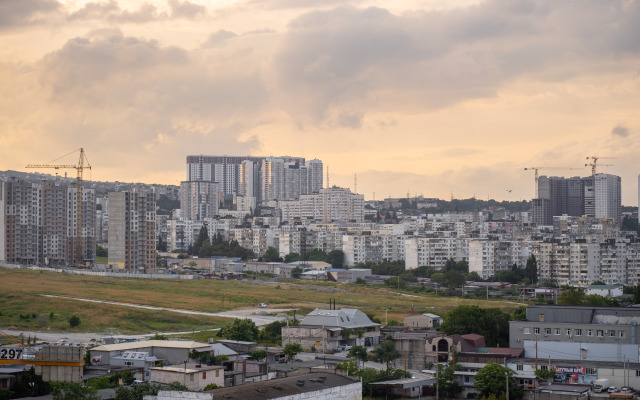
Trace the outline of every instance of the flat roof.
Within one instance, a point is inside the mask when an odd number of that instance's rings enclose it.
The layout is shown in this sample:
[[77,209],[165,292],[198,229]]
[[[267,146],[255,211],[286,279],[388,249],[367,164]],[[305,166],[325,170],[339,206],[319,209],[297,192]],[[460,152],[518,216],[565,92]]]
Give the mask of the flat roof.
[[123,351],[136,349],[140,348],[157,347],[171,348],[190,349],[206,348],[210,347],[210,344],[192,341],[166,340],[147,340],[145,341],[129,342],[98,346],[94,348],[90,349],[90,351]]
[[354,384],[360,384],[360,382],[349,377],[335,374],[331,372],[313,373],[303,374],[294,376],[266,381],[245,384],[239,386],[220,388],[206,392],[213,394],[213,400],[241,399],[252,400],[275,399],[287,396],[323,390]]
[[420,378],[408,378],[392,380],[372,383],[369,385],[376,386],[401,386],[403,389],[428,385],[432,385],[437,382],[437,378],[431,377],[422,377]]
[[[181,364],[171,366],[157,367],[151,368],[151,370],[171,372],[180,373],[190,374],[199,372],[220,369],[224,369],[224,367],[216,365],[208,366],[210,365],[203,364],[187,363],[186,366],[184,364],[180,365]],[[201,367],[196,367],[198,365]]]

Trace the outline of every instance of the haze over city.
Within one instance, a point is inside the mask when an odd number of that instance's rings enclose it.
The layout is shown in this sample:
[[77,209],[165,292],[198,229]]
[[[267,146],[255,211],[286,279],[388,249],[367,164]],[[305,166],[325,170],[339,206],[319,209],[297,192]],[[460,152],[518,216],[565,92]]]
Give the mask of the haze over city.
[[533,173],[522,168],[553,166],[580,168],[572,171],[553,171],[552,175],[590,176],[590,169],[583,167],[587,156],[615,157],[597,170],[622,176],[622,204],[637,205],[640,78],[640,1],[521,1],[318,1],[314,0],[238,1],[79,1],[25,0],[0,2],[0,144],[4,150],[0,169],[22,170],[26,164],[47,162],[83,146],[93,167],[89,179],[174,184],[185,179],[186,154],[283,155],[318,158],[329,168],[331,184],[353,188],[356,173],[358,189],[367,199],[420,194],[431,197],[482,198],[529,201],[534,195]]

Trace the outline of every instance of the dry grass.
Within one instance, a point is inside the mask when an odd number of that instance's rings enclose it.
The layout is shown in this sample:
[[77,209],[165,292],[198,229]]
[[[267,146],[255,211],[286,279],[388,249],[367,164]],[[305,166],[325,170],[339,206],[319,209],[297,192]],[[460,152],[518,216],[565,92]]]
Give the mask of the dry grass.
[[[329,298],[334,298],[338,307],[355,307],[372,314],[384,321],[386,309],[388,313],[387,318],[401,321],[404,316],[409,314],[413,305],[415,313],[431,312],[442,315],[455,306],[465,304],[500,308],[507,312],[513,310],[518,304],[504,301],[451,298],[426,295],[403,296],[384,288],[298,281],[277,284],[255,281],[177,280],[166,280],[107,278],[33,271],[0,269],[0,281],[5,289],[0,295],[0,326],[36,329],[39,325],[33,317],[28,320],[18,318],[20,314],[48,315],[53,311],[55,315],[48,327],[55,330],[70,330],[67,320],[72,315],[77,314],[83,323],[74,330],[89,331],[101,331],[113,329],[123,333],[175,331],[210,328],[225,325],[226,319],[201,316],[192,316],[168,312],[133,309],[119,306],[43,297],[42,294],[48,294],[208,312],[216,312],[245,307],[253,307],[262,301],[274,307],[300,308],[299,314],[317,308],[328,308]],[[330,290],[337,288],[347,292],[337,293],[320,292],[317,288]]]

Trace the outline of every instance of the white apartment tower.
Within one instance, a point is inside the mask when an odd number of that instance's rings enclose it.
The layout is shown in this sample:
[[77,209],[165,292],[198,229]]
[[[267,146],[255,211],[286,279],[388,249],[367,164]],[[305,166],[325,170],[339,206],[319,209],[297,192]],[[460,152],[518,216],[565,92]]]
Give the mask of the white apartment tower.
[[193,220],[201,220],[218,215],[219,203],[219,184],[208,181],[183,181],[181,184],[181,214],[183,218]]
[[614,218],[617,223],[621,223],[621,178],[618,176],[607,174],[595,174],[595,218]]

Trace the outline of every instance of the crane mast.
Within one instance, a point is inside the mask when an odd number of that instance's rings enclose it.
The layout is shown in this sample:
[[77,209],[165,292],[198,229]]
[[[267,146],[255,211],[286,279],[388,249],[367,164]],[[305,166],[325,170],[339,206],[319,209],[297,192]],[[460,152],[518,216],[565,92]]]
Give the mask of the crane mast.
[[91,169],[91,165],[90,165],[83,148],[79,148],[79,153],[80,151],[79,159],[77,164],[52,164],[54,162],[75,152],[75,151],[50,162],[43,164],[30,164],[25,167],[28,168],[43,168],[64,169],[76,169],[77,173],[76,186],[76,224],[75,247],[75,263],[78,268],[83,267],[82,256],[82,247],[81,243],[82,233],[83,211],[82,203],[83,187],[83,174],[85,169]]

